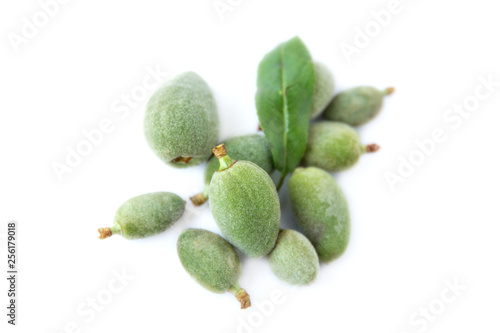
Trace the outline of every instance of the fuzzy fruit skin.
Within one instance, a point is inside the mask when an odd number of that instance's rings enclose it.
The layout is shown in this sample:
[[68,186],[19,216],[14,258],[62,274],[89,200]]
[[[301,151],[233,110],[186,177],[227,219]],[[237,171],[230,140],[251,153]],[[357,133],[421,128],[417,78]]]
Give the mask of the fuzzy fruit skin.
[[[252,162],[256,164],[270,174],[274,171],[274,164],[271,150],[264,136],[260,134],[253,134],[234,137],[224,141],[224,144],[229,154],[237,160],[244,160]],[[208,162],[205,171],[205,187],[204,191],[190,198],[195,206],[199,206],[206,202],[209,196],[209,187],[213,175],[219,168],[219,160],[213,155]]]
[[288,192],[293,212],[300,226],[315,248],[320,261],[325,262],[329,262],[337,258],[344,253],[348,245],[350,234],[350,216],[347,201],[341,189],[338,185],[334,178],[329,175],[326,171],[313,167],[296,169],[289,181],[288,188]]
[[325,65],[319,62],[314,62],[315,78],[315,88],[312,102],[312,106],[310,118],[311,119],[315,118],[321,114],[321,113],[327,106],[333,98],[334,84],[334,79],[332,74],[329,68]]
[[185,201],[176,194],[167,192],[157,192],[140,195],[130,199],[121,205],[115,215],[115,221],[121,228],[121,233],[124,238],[131,239],[136,239],[148,237],[162,232],[171,226],[182,216],[185,206]]
[[370,86],[362,86],[346,90],[336,95],[324,112],[324,118],[330,120],[343,122],[352,126],[358,126],[364,124],[374,118],[380,111],[383,104],[383,97],[391,92],[387,91],[382,91]]
[[276,188],[272,180],[264,170],[252,162],[244,161],[237,161],[228,168],[215,173],[212,178],[209,193],[209,198],[212,214],[225,238],[234,246],[247,255],[254,258],[263,256],[269,253],[275,245],[279,229],[280,217],[280,206]]
[[271,268],[275,275],[282,280],[290,284],[303,286],[311,284],[316,279],[319,269],[319,261],[318,256],[314,247],[308,239],[300,233],[294,230],[280,230],[274,249],[268,255],[268,261]]
[[[260,134],[255,134],[251,135],[247,135],[235,137],[223,141],[229,155],[236,160],[243,160],[255,163],[269,174],[271,174],[274,170],[274,166],[272,154],[268,144],[264,136]],[[219,160],[214,156],[212,156],[207,165],[205,172],[205,183],[209,185],[213,175],[219,168]]]
[[351,167],[358,162],[359,158],[367,149],[361,144],[359,135],[352,127],[346,124],[338,122],[322,121],[310,125],[308,142],[303,160],[304,165],[318,167],[333,172],[343,171]]
[[[219,133],[219,119],[216,104],[209,87],[201,77],[192,72],[184,72],[166,83],[155,92],[148,102],[144,122],[144,131],[147,142],[153,151],[167,164],[180,168],[197,165],[207,160],[212,153],[211,149],[217,144]],[[174,162],[173,160],[180,157],[191,158],[188,163],[182,161]]]
[[238,255],[232,246],[222,237],[212,232],[200,229],[186,229],[180,235],[178,239],[177,246],[178,255],[183,266],[188,273],[203,287],[215,293],[226,293],[230,287],[236,284],[241,273],[240,262]]

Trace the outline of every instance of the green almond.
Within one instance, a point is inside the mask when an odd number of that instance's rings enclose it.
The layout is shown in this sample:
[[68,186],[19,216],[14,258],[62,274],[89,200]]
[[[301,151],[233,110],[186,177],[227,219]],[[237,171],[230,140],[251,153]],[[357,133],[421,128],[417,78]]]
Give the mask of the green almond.
[[269,265],[276,276],[289,284],[302,286],[311,284],[318,275],[319,267],[319,260],[315,249],[309,240],[302,234],[294,230],[280,230],[274,249],[267,256]]
[[381,148],[376,144],[362,145],[359,135],[354,128],[344,123],[327,121],[322,121],[311,124],[309,130],[309,136],[306,149],[303,160],[304,166],[315,166],[333,172],[339,172],[350,168],[355,165],[363,154],[374,152]]
[[[259,134],[253,134],[234,137],[224,141],[224,144],[228,153],[236,160],[243,160],[255,163],[269,174],[271,174],[274,170],[273,159],[271,151],[268,144],[263,135]],[[203,193],[200,193],[190,198],[195,206],[201,206],[208,198],[209,192],[209,188],[212,177],[219,167],[219,160],[214,156],[210,158],[205,169],[205,189]]]
[[214,152],[220,163],[220,168],[212,177],[209,193],[210,207],[214,218],[224,236],[231,244],[250,257],[260,257],[269,253],[275,245],[279,229],[280,217],[280,205],[275,185],[267,172],[252,162],[244,161],[236,161],[229,157],[223,144],[214,148]]
[[232,246],[224,239],[220,236],[212,232],[200,229],[185,229],[178,238],[177,247],[178,255],[183,266],[188,273],[202,286],[212,292],[221,294],[229,291],[234,294],[240,303],[242,309],[247,308],[251,306],[250,298],[246,291],[239,286],[238,281],[241,274],[241,265],[238,255]]
[[211,149],[218,143],[219,129],[219,122],[216,104],[209,87],[201,77],[191,71],[179,75],[166,83],[155,92],[148,102],[144,120],[144,133],[147,141],[152,150],[166,163],[175,167],[182,168],[197,165],[207,160],[211,154]]
[[114,226],[107,228],[102,228],[98,229],[100,235],[99,238],[104,239],[116,234],[121,235],[127,239],[138,239],[148,237],[162,232],[169,228],[182,216],[185,206],[185,201],[176,194],[168,192],[156,192],[141,195],[130,199],[121,205],[115,215]]
[[313,167],[307,168],[297,168],[290,179],[288,185],[288,192],[291,203],[293,213],[306,236],[315,248],[321,262],[329,262],[337,258],[343,254],[347,247],[350,235],[350,216],[347,201],[341,189],[333,177],[330,176],[326,171]]
[[366,123],[379,114],[383,104],[383,98],[387,95],[392,94],[395,89],[391,87],[384,90],[379,90],[373,87],[367,86],[361,86],[341,92],[335,96],[324,112],[324,118],[330,120],[343,122],[352,126],[358,126]]
[[314,62],[315,80],[314,93],[312,101],[312,106],[310,118],[311,119],[315,118],[320,115],[331,101],[333,97],[334,85],[334,81],[333,76],[329,68],[325,65],[319,62]]

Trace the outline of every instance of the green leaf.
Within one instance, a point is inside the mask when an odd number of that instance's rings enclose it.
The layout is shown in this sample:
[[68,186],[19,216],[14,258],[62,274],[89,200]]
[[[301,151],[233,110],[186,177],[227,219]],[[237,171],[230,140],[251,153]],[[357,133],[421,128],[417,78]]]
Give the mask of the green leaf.
[[282,174],[279,188],[286,174],[294,170],[300,162],[304,154],[308,135],[309,119],[314,91],[315,78],[313,62],[307,48],[299,38],[296,37],[279,45],[265,56],[259,65],[257,82],[256,107],[261,127],[271,148],[275,166]]

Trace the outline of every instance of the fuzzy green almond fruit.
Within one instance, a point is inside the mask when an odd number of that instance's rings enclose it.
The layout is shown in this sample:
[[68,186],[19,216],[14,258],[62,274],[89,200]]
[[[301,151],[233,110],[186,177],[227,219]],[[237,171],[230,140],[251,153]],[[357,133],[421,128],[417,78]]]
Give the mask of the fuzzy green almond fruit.
[[318,167],[333,172],[337,172],[345,170],[357,163],[362,154],[374,152],[381,148],[376,144],[362,145],[360,139],[359,135],[354,128],[344,123],[327,121],[321,121],[310,125],[307,145],[303,160],[304,165]]
[[241,274],[241,267],[238,255],[232,246],[222,237],[212,232],[200,229],[186,229],[180,235],[178,239],[177,246],[178,255],[183,266],[188,273],[202,286],[212,292],[221,294],[228,291],[234,294],[238,301],[240,301],[242,310],[251,306],[250,298],[246,291],[239,286],[238,281]]
[[293,213],[305,234],[315,248],[320,261],[325,262],[329,262],[341,256],[345,251],[349,242],[350,232],[350,218],[348,206],[345,196],[335,180],[326,171],[313,167],[307,168],[297,168],[292,175],[288,184],[288,193],[291,203]]
[[319,62],[314,62],[315,78],[315,86],[312,104],[310,119],[316,118],[323,111],[333,98],[334,85],[334,81],[333,76],[329,68],[325,65]]
[[211,155],[211,149],[218,143],[219,129],[219,121],[216,103],[208,86],[202,78],[193,72],[186,72],[177,76],[158,89],[148,101],[144,121],[144,133],[147,141],[152,150],[166,163],[175,167],[182,168],[197,165],[207,160]]
[[275,185],[267,172],[254,163],[247,161],[236,161],[228,156],[223,143],[212,150],[220,163],[219,170],[212,176],[209,192],[209,197],[211,212],[223,235],[230,243],[246,255],[254,258],[266,255],[273,249],[278,235],[280,219],[280,205]]
[[394,92],[393,86],[384,90],[379,90],[373,87],[367,86],[361,86],[341,92],[335,96],[324,112],[324,118],[330,120],[343,122],[352,126],[358,126],[364,124],[374,118],[380,111],[382,107],[384,97]]
[[110,227],[98,229],[100,239],[104,239],[116,234],[121,235],[127,239],[138,239],[148,237],[162,232],[170,227],[182,216],[185,206],[185,201],[176,194],[168,192],[156,192],[141,195],[131,198],[120,206],[115,215],[114,225]]
[[316,279],[319,269],[319,261],[318,256],[314,247],[308,239],[300,233],[294,230],[280,230],[276,244],[273,250],[267,256],[269,264],[272,270],[277,277],[286,282],[293,285],[299,285],[301,286],[310,284]]
[[[225,146],[228,153],[235,159],[249,161],[255,163],[269,174],[271,174],[274,170],[274,166],[272,154],[268,144],[264,136],[260,134],[254,134],[252,135],[245,135],[231,138],[225,141]],[[210,183],[213,175],[219,168],[219,161],[214,155],[209,161],[205,169],[205,191],[190,198],[195,206],[200,206],[208,199]]]

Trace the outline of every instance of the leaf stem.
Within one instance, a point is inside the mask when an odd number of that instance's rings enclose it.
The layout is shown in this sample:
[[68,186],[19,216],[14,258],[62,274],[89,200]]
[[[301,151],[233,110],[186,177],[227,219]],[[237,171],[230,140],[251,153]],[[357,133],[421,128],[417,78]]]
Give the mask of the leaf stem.
[[281,173],[281,177],[277,186],[277,192],[279,192],[279,191],[282,186],[284,182],[284,180],[287,174],[283,172]]

